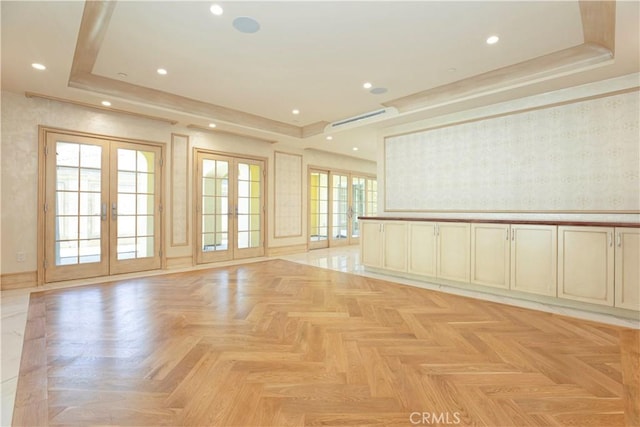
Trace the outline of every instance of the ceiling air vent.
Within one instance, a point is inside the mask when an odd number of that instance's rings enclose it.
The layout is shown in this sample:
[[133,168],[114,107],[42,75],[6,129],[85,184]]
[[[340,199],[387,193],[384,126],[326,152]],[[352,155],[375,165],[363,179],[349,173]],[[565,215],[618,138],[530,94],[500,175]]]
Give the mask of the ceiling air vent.
[[325,132],[339,129],[345,127],[352,127],[348,125],[354,126],[363,122],[369,123],[375,121],[395,115],[398,111],[394,108],[385,108],[383,109],[377,110],[366,113],[356,116],[340,120],[329,124],[325,127]]

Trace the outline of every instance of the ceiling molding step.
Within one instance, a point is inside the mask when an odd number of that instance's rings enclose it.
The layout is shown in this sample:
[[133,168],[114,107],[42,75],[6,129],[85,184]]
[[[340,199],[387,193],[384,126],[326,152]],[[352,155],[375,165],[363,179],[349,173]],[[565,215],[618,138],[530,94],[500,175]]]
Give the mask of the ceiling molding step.
[[243,137],[252,139],[258,141],[273,144],[279,142],[275,140],[271,140],[251,135],[252,134],[246,134],[239,132],[222,129],[217,128],[213,128],[192,124],[188,124],[187,128],[206,132],[216,134],[224,134]]
[[69,82],[70,87],[86,90],[116,97],[129,101],[155,107],[159,107],[167,110],[208,117],[212,120],[227,122],[238,125],[278,134],[301,138],[301,129],[296,126],[255,115],[204,102],[166,92],[108,78],[102,76],[86,73],[75,75]]
[[313,152],[319,153],[324,155],[328,155],[336,157],[345,157],[354,159],[360,161],[375,164],[378,162],[347,154],[345,154],[314,148],[304,148],[303,152],[304,151]]
[[172,125],[177,125],[178,121],[157,116],[155,116],[119,109],[92,104],[84,102],[78,101],[30,92],[25,92],[25,97],[30,98],[36,98],[70,104],[82,107],[113,113],[123,114],[136,117],[168,123]]
[[445,128],[452,127],[475,122],[499,118],[534,111],[547,109],[582,102],[609,97],[628,93],[640,91],[640,85],[627,88],[591,95],[561,101],[557,101],[529,107],[520,108],[493,114],[482,114],[475,117],[450,121],[446,123],[421,127],[417,129],[395,133],[384,134],[383,139],[424,132]]
[[329,122],[325,121],[321,121],[319,122],[313,123],[302,127],[302,138],[305,138],[321,134],[323,134],[326,126],[330,124]]
[[509,90],[557,77],[570,74],[599,65],[603,65],[612,61],[612,54],[610,50],[598,45],[590,44],[583,44],[574,47],[562,50],[516,64],[491,71],[455,82],[423,91],[383,103],[386,107],[395,107],[402,113],[430,109]]
[[298,138],[302,138],[302,128],[297,126],[213,104],[154,89],[128,83],[98,75],[93,74],[93,69],[117,1],[87,1],[85,4],[69,79],[68,86],[75,88],[112,96],[149,106],[162,108],[171,111],[200,115],[215,120],[219,120],[250,128],[258,129],[264,131]]
[[582,22],[584,38],[584,42],[600,45],[608,49],[615,54],[615,32],[616,10],[616,2],[611,0],[605,1],[579,0],[579,4]]
[[71,69],[70,77],[70,81],[78,74],[87,73],[91,73],[94,67],[97,57],[105,36],[117,1],[86,1],[84,8]]

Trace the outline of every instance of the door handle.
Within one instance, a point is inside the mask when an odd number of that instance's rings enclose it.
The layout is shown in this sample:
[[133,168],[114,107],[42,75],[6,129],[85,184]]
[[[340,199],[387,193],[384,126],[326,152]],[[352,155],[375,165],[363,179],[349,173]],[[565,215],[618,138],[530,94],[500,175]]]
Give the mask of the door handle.
[[117,217],[117,207],[116,203],[112,203],[112,219],[114,219],[114,221]]

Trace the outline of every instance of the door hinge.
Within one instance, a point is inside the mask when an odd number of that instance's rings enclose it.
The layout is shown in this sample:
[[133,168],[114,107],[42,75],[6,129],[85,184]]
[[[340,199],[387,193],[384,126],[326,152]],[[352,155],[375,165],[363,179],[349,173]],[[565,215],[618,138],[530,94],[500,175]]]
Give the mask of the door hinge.
[[159,252],[159,256],[161,259],[163,255],[163,251],[161,249]]
[[159,206],[159,212],[162,213],[163,211],[163,206],[161,203]]
[[43,268],[46,269],[48,268],[48,260],[45,258],[43,262]]

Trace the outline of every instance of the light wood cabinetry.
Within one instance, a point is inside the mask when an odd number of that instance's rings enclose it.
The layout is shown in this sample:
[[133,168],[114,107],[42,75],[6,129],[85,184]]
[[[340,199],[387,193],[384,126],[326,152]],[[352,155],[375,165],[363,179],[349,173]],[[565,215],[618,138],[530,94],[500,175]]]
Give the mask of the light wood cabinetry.
[[598,311],[622,313],[618,308],[640,312],[640,228],[622,222],[619,227],[609,226],[605,223],[590,223],[582,225],[574,223],[510,223],[498,220],[494,223],[453,221],[408,220],[372,218],[362,220],[361,257],[363,265],[411,278],[423,278],[437,283],[477,285],[494,288],[497,293],[515,291],[532,294],[528,299],[550,301],[569,306],[601,306]]
[[438,248],[437,255],[437,277],[449,280],[463,282],[469,282],[470,270],[470,223],[437,223]]
[[640,311],[640,228],[615,228],[615,301],[614,306],[632,310]]
[[408,254],[408,272],[412,274],[461,282],[469,282],[470,250],[470,224],[466,223],[420,222],[410,223],[408,230],[409,247]]
[[437,224],[433,222],[414,222],[409,224],[408,233],[409,245],[408,258],[408,273],[424,276],[433,277],[437,276]]
[[562,226],[558,228],[558,297],[597,304],[613,306],[614,302],[614,249],[613,245],[614,231],[613,227],[596,227]]
[[483,224],[471,224],[471,274],[470,279],[471,283],[505,289],[509,289],[510,285],[510,224]]
[[383,253],[382,261],[384,269],[401,272],[407,272],[407,224],[403,222],[386,222],[382,223]]
[[513,224],[511,228],[511,261],[510,288],[514,290],[541,295],[556,296],[557,292],[557,227],[549,225],[535,225]]
[[361,261],[364,266],[378,268],[382,267],[382,221],[361,221],[362,232],[360,245],[361,251]]
[[407,223],[398,221],[362,221],[361,227],[361,259],[364,266],[399,272],[407,272]]

